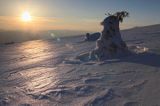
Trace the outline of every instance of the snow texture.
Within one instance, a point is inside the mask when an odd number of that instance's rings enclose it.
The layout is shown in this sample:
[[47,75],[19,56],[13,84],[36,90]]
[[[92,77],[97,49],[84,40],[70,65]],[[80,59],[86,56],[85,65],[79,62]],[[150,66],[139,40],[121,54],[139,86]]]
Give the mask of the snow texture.
[[[0,45],[0,106],[156,106],[160,105],[160,100],[159,102],[160,94],[160,85],[159,87],[160,79],[159,80],[160,72],[160,35],[159,30],[160,26],[156,29],[154,25],[149,27],[135,28],[133,29],[122,31],[122,36],[129,50],[130,51],[134,51],[134,53],[123,57],[117,57],[108,59],[103,61],[93,60],[88,60],[89,52],[95,48],[95,42],[84,42],[78,43],[85,38],[82,36],[62,38],[59,40],[39,40],[31,41],[20,43],[16,43],[8,45]],[[75,58],[80,55],[80,59]]]

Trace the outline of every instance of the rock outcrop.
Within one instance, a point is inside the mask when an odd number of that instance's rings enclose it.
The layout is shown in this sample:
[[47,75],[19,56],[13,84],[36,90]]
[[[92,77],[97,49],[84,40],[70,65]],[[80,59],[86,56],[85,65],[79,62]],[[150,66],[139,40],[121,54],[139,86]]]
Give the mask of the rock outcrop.
[[92,34],[88,33],[86,34],[85,37],[85,41],[95,41],[99,39],[101,35],[101,33],[97,32]]
[[127,17],[129,15],[128,12],[124,11],[120,12],[118,12],[112,15],[110,13],[109,16],[107,18],[106,17],[102,23],[101,21],[101,25],[103,25],[104,29],[103,28],[102,34],[98,40],[97,40],[96,44],[96,48],[91,52],[90,57],[91,59],[96,58],[100,59],[101,60],[108,58],[111,58],[115,56],[124,55],[126,52],[127,54],[128,49],[126,44],[122,39],[120,32],[119,23],[122,22],[123,22],[123,18]]

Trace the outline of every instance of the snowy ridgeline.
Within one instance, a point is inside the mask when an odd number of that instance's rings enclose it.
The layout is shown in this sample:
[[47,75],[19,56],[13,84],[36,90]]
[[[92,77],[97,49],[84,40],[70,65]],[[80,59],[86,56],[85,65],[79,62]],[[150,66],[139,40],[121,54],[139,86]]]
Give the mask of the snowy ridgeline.
[[83,31],[76,31],[72,30],[74,31],[70,30],[56,30],[36,31],[29,30],[25,31],[1,31],[0,29],[0,44],[12,44],[17,42],[21,42],[34,40],[45,39],[43,40],[48,39],[55,39],[59,37],[72,36],[79,35],[81,35],[87,32]]
[[[87,61],[86,60],[86,54],[95,49],[96,42],[79,42],[84,40],[84,36],[73,37],[69,37],[55,40],[39,40],[0,46],[0,106],[156,106],[160,105],[159,96],[160,98],[160,92],[159,94],[160,86],[158,85],[160,82],[159,78],[160,74],[160,41],[160,33],[154,30],[153,26],[152,26],[146,30],[140,30],[146,28],[136,28],[128,30],[122,32],[122,37],[126,43],[127,47],[131,50],[135,52],[135,54],[131,54],[120,58],[109,59],[104,61],[93,60]],[[81,55],[81,60],[75,58]]]

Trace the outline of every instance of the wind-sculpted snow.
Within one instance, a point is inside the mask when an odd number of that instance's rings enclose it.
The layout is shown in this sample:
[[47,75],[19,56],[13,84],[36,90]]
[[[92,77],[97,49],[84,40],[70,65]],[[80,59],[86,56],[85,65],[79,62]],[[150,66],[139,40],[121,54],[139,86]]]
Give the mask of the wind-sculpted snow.
[[[0,106],[153,106],[160,105],[159,97],[160,97],[159,91],[160,89],[159,83],[160,69],[160,45],[159,41],[160,37],[155,37],[147,35],[147,39],[144,34],[140,39],[132,39],[125,38],[129,49],[132,53],[127,55],[108,59],[103,61],[95,60],[88,60],[88,54],[95,46],[95,42],[78,42],[83,40],[83,36],[81,37],[73,37],[63,38],[59,41],[53,40],[42,40],[32,41],[21,43],[17,43],[9,45],[0,45]],[[131,38],[134,36],[137,36],[132,34]],[[76,58],[80,56],[80,59]]]

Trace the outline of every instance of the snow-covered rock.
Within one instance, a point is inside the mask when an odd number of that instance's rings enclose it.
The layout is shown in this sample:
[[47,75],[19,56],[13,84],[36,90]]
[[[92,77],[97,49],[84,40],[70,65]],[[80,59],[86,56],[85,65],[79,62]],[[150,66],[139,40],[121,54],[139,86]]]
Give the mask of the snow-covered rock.
[[101,34],[102,33],[97,32],[92,34],[88,33],[86,34],[85,37],[85,41],[95,41],[100,38]]
[[122,39],[120,32],[119,23],[122,22],[124,17],[128,16],[128,13],[124,11],[120,12],[118,12],[112,15],[111,15],[104,19],[104,21],[100,24],[103,25],[104,29],[103,29],[101,37],[97,40],[96,44],[96,48],[91,52],[91,58],[95,58],[102,59],[108,58],[115,55],[119,54],[123,54],[127,52],[128,50],[126,44]]

